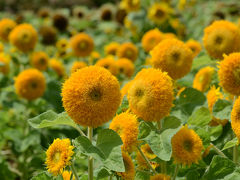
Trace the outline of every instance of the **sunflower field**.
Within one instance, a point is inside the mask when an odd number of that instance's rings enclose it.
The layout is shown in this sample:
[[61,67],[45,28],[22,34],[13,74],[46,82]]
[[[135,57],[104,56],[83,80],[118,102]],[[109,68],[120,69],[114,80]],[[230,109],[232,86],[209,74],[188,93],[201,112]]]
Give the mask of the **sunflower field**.
[[240,180],[240,96],[240,35],[240,0],[33,0],[0,0],[0,180]]

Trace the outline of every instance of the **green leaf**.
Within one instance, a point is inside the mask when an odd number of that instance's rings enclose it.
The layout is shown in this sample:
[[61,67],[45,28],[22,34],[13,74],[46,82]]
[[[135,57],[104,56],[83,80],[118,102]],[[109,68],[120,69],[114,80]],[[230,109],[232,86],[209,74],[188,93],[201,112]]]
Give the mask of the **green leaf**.
[[146,172],[141,171],[137,171],[135,177],[135,179],[140,180],[149,180],[150,178],[150,174]]
[[205,173],[203,177],[205,179],[220,179],[233,172],[235,168],[235,166],[234,162],[226,158],[222,157],[218,155],[217,155],[215,156],[214,156],[211,162],[209,167]]
[[110,177],[110,172],[107,170],[109,169],[103,168],[99,169],[98,168],[95,172],[96,174],[97,180],[108,177],[109,175]]
[[38,174],[32,178],[30,179],[33,180],[49,180],[53,179],[49,176],[48,176],[46,172],[43,172]]
[[234,172],[224,177],[222,180],[239,180],[240,178],[240,170],[238,167]]
[[224,120],[222,119],[226,119],[230,120],[231,119],[232,103],[226,100],[220,99],[214,104],[213,109],[213,116],[219,119]]
[[160,134],[156,133],[158,132],[153,131],[143,140],[146,140],[149,145],[154,153],[155,154],[161,159],[165,161],[169,161],[171,157],[172,152],[171,139],[174,134],[180,129],[179,128],[175,129],[168,129],[164,131]]
[[223,128],[222,125],[219,125],[215,127],[208,127],[208,128],[210,132],[210,137],[211,141],[216,141],[214,140],[218,139],[218,137],[220,137],[222,133]]
[[5,180],[15,180],[16,178],[15,179],[15,174],[9,170],[7,163],[4,161],[2,162],[0,162],[0,172],[1,178],[3,178]]
[[230,141],[227,142],[224,146],[222,150],[222,151],[233,147],[237,145],[238,145],[238,140],[236,136],[235,138]]
[[43,128],[50,127],[58,125],[66,125],[74,127],[76,127],[76,125],[73,121],[67,114],[66,112],[65,112],[58,114],[54,112],[51,110],[48,111],[43,113],[38,116],[28,120],[29,124],[34,128]]
[[124,172],[125,170],[125,169],[122,157],[121,149],[122,141],[119,135],[114,131],[110,129],[103,129],[98,135],[98,137],[96,145],[104,154],[105,158],[104,164],[108,169],[119,172]]
[[139,125],[139,130],[138,139],[142,139],[149,135],[150,131],[151,133],[151,128],[146,122],[142,121],[141,121]]
[[169,117],[165,117],[162,121],[161,119],[162,123],[162,128],[165,129],[174,129],[178,128],[181,124],[181,120],[174,116],[167,116]]
[[30,146],[39,145],[40,143],[40,134],[38,133],[33,133],[31,134],[23,140],[20,147],[20,151],[23,152],[27,150]]
[[209,66],[210,64],[214,64],[212,65],[216,64],[216,61],[211,60],[209,56],[205,55],[203,56],[201,56],[195,59],[194,60],[192,65],[192,69],[198,69],[204,66],[208,66],[207,65]]
[[189,125],[193,125],[202,127],[208,125],[212,118],[210,113],[208,109],[204,107],[199,107],[201,108],[196,109],[193,113],[188,120],[188,123]]

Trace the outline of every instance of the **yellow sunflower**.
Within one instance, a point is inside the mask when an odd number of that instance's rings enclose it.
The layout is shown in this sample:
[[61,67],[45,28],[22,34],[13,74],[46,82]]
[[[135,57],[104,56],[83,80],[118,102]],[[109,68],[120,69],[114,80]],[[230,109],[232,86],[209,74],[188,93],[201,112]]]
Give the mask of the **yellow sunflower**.
[[110,125],[109,128],[117,132],[121,138],[123,142],[123,147],[121,148],[125,151],[131,152],[136,148],[137,142],[137,138],[139,130],[138,131],[138,126],[139,124],[136,116],[132,114],[125,112],[115,116]]
[[101,58],[101,54],[100,56],[99,52],[95,51],[92,51],[88,59],[89,64],[91,65],[95,62],[97,62],[95,61]]
[[15,28],[16,24],[17,23],[10,19],[5,19],[7,18],[3,19],[0,21],[0,39],[4,41],[8,41],[8,37],[10,32]]
[[129,89],[132,83],[132,81],[130,81],[124,85],[121,90],[122,99],[125,95],[127,95]]
[[218,21],[216,21],[209,26],[204,29],[204,36],[203,38],[204,46],[211,57],[222,60],[221,59],[223,58],[223,54],[227,54],[227,55],[233,52],[237,52],[240,51],[240,32],[237,26],[230,22],[222,20]]
[[164,34],[164,39],[173,39],[171,38],[176,39],[177,39],[177,36],[173,33],[164,33],[163,36]]
[[103,58],[98,60],[95,65],[98,66],[102,67],[108,70],[115,76],[118,74],[118,67],[115,60],[110,56]]
[[63,105],[65,109],[68,114],[76,123],[84,126],[97,127],[107,122],[113,118],[119,106],[121,100],[121,96],[119,84],[116,78],[107,70],[101,67],[95,66],[90,66],[79,70],[71,75],[69,79],[67,79],[63,85],[62,92],[62,97]]
[[190,166],[193,163],[198,163],[198,162],[201,158],[201,151],[203,150],[203,146],[202,141],[198,135],[193,131],[195,130],[190,129],[186,126],[183,126],[172,138],[171,142],[172,144],[172,155],[174,159],[174,162],[179,164],[188,165]]
[[224,89],[226,91],[234,95],[240,95],[240,53],[233,53],[228,56],[225,56],[223,61],[220,62],[218,74],[220,82],[220,84]]
[[141,42],[143,49],[147,52],[151,51],[156,45],[164,39],[164,37],[163,33],[159,31],[160,30],[156,28],[151,30],[150,30],[145,33],[142,38]]
[[122,155],[125,168],[125,172],[118,172],[117,174],[124,180],[134,180],[135,175],[135,171],[133,162],[130,156],[127,152],[122,151]]
[[36,44],[38,39],[38,35],[36,30],[31,26],[33,25],[27,24],[21,24],[17,26],[10,32],[9,37],[9,39],[11,43],[12,44],[18,49],[23,52],[28,52],[34,49],[34,48]]
[[150,53],[152,57],[152,64],[154,68],[158,68],[168,73],[169,76],[175,80],[181,78],[190,72],[192,64],[193,58],[193,56],[191,51],[182,41],[175,39],[167,39],[162,41],[156,46],[154,48]]
[[138,50],[136,46],[132,43],[128,42],[130,43],[124,43],[118,48],[117,52],[117,56],[120,58],[126,58],[134,62],[137,59],[138,55]]
[[165,174],[157,174],[155,175],[150,177],[150,180],[171,180],[171,177]]
[[139,72],[136,76],[131,85],[128,91],[128,95],[129,105],[130,109],[138,116],[142,118],[146,121],[158,121],[169,114],[172,106],[173,96],[173,87],[172,80],[166,73],[161,71],[161,70],[150,68],[148,69],[144,69]]
[[69,43],[67,39],[61,39],[57,41],[56,44],[57,50],[61,52],[66,52],[69,46]]
[[64,168],[68,165],[70,165],[71,158],[74,153],[73,150],[74,147],[73,146],[72,147],[69,139],[62,139],[56,138],[58,139],[55,139],[46,152],[46,163],[48,171],[54,175],[55,176],[59,175],[57,174],[62,174]]
[[71,38],[71,40],[70,44],[74,54],[79,57],[82,57],[89,56],[91,52],[92,52],[94,48],[94,44],[93,40],[90,36],[85,33],[80,33],[76,35]]
[[8,74],[10,69],[9,66],[10,60],[10,56],[7,55],[3,53],[0,53],[0,72],[4,74]]
[[72,66],[71,71],[71,73],[73,73],[80,69],[81,69],[87,66],[88,65],[84,62],[80,61],[75,61]]
[[28,100],[33,100],[37,98],[42,96],[44,94],[46,87],[45,77],[43,75],[39,70],[35,69],[28,69],[23,71],[16,77],[15,82],[15,86],[16,92],[19,96],[24,98]]
[[[63,170],[62,175],[63,180],[71,180],[71,178],[72,172],[70,171],[64,171]],[[75,180],[75,176],[73,176],[72,180]]]
[[[220,88],[216,88],[215,86],[212,86],[208,92],[207,94],[207,98],[208,106],[210,113],[212,113],[214,104],[218,101],[216,100],[222,99],[224,98],[222,93],[220,92]],[[220,124],[224,126],[224,125],[229,121],[225,119],[225,120],[218,119],[213,116],[212,119],[211,123],[210,121],[210,126],[216,126]]]
[[52,58],[53,59],[50,59],[49,63],[49,67],[53,69],[57,74],[59,77],[64,77],[65,75],[65,68],[62,62],[56,59]]
[[237,137],[239,142],[240,142],[240,118],[239,114],[240,116],[240,98],[238,97],[234,104],[231,114],[231,125],[233,130]]
[[133,75],[135,68],[133,62],[126,58],[121,58],[116,61],[117,68],[118,66],[119,73],[121,73],[125,75],[126,77],[131,78],[132,74]]
[[170,14],[171,14],[173,10],[172,9],[167,3],[155,3],[149,8],[148,13],[148,18],[154,22],[156,24],[161,24],[163,23],[168,19],[169,15]]
[[44,52],[42,51],[38,51],[40,52],[34,52],[31,56],[31,63],[33,67],[41,71],[45,71],[48,67],[48,63],[49,59],[48,55]]
[[193,82],[193,88],[194,88],[202,92],[204,92],[209,88],[213,75],[215,71],[213,67],[208,66],[206,67],[205,67],[199,70],[197,74],[196,74],[194,79]]
[[194,58],[195,57],[200,53],[202,49],[201,45],[198,41],[191,39],[187,41],[186,44],[191,50],[193,54]]
[[116,55],[117,51],[120,46],[120,44],[116,42],[111,42],[111,43],[105,46],[104,49],[105,55]]
[[140,9],[141,2],[139,1],[141,0],[122,0],[120,4],[120,7],[124,9],[129,12],[136,11]]

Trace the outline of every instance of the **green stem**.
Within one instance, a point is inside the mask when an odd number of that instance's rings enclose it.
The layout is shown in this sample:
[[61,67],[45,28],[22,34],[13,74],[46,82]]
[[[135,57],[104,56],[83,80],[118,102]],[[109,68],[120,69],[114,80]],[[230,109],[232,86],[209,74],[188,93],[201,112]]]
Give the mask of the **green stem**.
[[112,180],[113,179],[113,175],[112,173],[109,177],[109,180]]
[[238,146],[237,145],[233,147],[233,161],[234,163],[238,163]]
[[148,166],[154,174],[157,174],[156,170],[154,169],[150,163],[150,162],[146,156],[144,154],[139,146],[137,146],[138,150],[139,151],[141,155],[144,159],[146,162]]
[[86,137],[85,133],[82,131],[78,125],[76,125],[75,128],[81,135]]
[[158,121],[157,122],[158,130],[160,131],[162,127],[161,122],[161,120],[160,120]]
[[179,169],[179,165],[177,164],[175,168],[175,171],[173,176],[173,180],[175,180],[177,176]]
[[[88,159],[88,180],[93,180],[93,157],[89,156]],[[92,127],[88,127],[88,137],[91,142],[92,142],[93,134],[93,128]]]
[[73,173],[74,177],[75,175],[75,180],[79,180],[76,169],[75,168],[72,162],[71,167],[71,169]]
[[226,158],[227,158],[227,156],[213,144],[211,142],[211,144],[213,148],[217,153],[218,154],[223,157]]

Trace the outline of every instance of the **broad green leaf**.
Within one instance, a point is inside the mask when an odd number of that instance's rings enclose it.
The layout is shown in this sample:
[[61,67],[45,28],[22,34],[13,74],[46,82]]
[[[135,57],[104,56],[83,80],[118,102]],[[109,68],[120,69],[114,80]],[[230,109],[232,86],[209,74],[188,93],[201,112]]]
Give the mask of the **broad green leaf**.
[[223,128],[222,125],[219,125],[215,127],[209,127],[208,129],[210,132],[210,137],[211,141],[216,141],[214,140],[218,139],[218,136],[219,138],[222,133]]
[[66,112],[65,112],[58,114],[54,112],[51,110],[48,111],[43,113],[38,116],[28,120],[29,124],[33,127],[36,128],[44,128],[59,125],[67,125],[69,126],[76,127],[76,125],[70,117],[68,116]]
[[33,180],[49,180],[53,179],[49,176],[48,176],[46,172],[43,172],[38,174],[32,178],[30,179]]
[[188,120],[188,123],[189,125],[193,125],[202,127],[208,125],[212,118],[210,113],[208,109],[204,107],[199,107],[201,108],[196,109],[193,113]]
[[235,168],[237,169],[232,173],[224,177],[222,180],[239,180],[240,178],[240,169],[239,168]]
[[219,119],[224,120],[222,119],[226,119],[230,120],[231,119],[232,103],[226,100],[220,99],[214,104],[213,109],[213,116]]
[[171,157],[172,152],[171,139],[174,134],[180,129],[179,128],[175,129],[168,129],[164,131],[160,134],[156,133],[158,132],[153,131],[143,140],[146,140],[149,145],[154,153],[155,154],[161,159],[165,161],[169,161]]
[[199,172],[195,170],[190,170],[186,175],[187,179],[192,180],[198,180],[200,176]]
[[149,180],[150,178],[150,174],[146,172],[142,171],[136,171],[135,179],[140,180]]
[[181,124],[181,120],[174,116],[167,116],[169,117],[165,117],[162,121],[161,119],[162,123],[162,128],[165,129],[173,129],[178,128]]
[[111,172],[109,172],[109,170],[105,168],[100,168],[102,169],[98,169],[94,172],[96,173],[97,180],[108,177],[109,175],[110,177]]
[[149,134],[151,131],[151,127],[149,127],[149,126],[146,122],[142,121],[141,121],[139,125],[139,130],[138,139],[142,139],[149,135]]
[[233,147],[237,145],[238,145],[238,140],[236,136],[235,138],[230,141],[227,142],[224,146],[222,150],[222,151]]
[[20,147],[20,151],[23,152],[29,148],[30,146],[39,145],[40,143],[40,134],[38,133],[33,133],[31,134],[23,140]]
[[209,146],[210,142],[210,133],[209,133],[204,129],[197,126],[195,127],[194,128],[195,132],[199,135],[203,143],[203,145],[205,148]]
[[233,172],[235,168],[235,166],[234,162],[229,159],[222,157],[218,155],[217,155],[215,156],[214,156],[211,162],[209,167],[205,173],[203,177],[205,179],[220,179]]
[[105,157],[104,164],[108,169],[119,172],[124,172],[125,170],[125,169],[122,157],[121,149],[122,141],[119,135],[114,131],[110,129],[105,129],[101,131],[100,132],[98,135],[96,146],[103,152]]
[[216,64],[216,61],[211,60],[209,56],[205,55],[203,56],[201,56],[195,59],[194,60],[192,65],[192,69],[198,69],[204,66],[208,66],[207,65],[209,66],[210,64],[214,64],[212,65]]
[[5,161],[1,161],[3,162],[0,162],[0,175],[1,179],[8,180],[12,180],[16,179],[15,174],[9,170],[8,165]]

